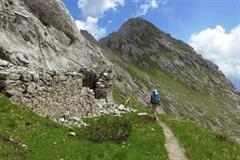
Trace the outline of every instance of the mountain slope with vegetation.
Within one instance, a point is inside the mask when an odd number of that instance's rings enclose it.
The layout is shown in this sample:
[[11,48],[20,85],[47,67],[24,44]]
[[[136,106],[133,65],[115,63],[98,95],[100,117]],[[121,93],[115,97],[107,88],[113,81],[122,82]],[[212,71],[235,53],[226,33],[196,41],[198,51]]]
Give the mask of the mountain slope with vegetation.
[[[120,142],[105,141],[100,143],[96,143],[89,140],[83,129],[75,128],[68,128],[56,123],[49,119],[40,117],[30,111],[24,107],[12,104],[7,97],[1,94],[0,99],[0,160],[20,160],[25,159],[40,160],[44,159],[53,160],[59,159],[70,160],[87,160],[85,159],[94,160],[110,160],[114,159],[119,160],[133,160],[138,159],[167,160],[167,154],[164,145],[164,138],[162,130],[155,122],[148,118],[146,120],[142,119],[138,119],[135,115],[125,115],[120,118],[124,119],[131,118],[133,125],[131,136],[126,141]],[[119,117],[108,117],[108,122]],[[69,132],[75,132],[77,136],[71,136]],[[27,148],[22,147],[17,144],[25,144]],[[11,142],[12,138],[16,142]],[[89,119],[85,121],[92,121]],[[103,125],[98,127],[104,127]]]
[[[1,128],[0,133],[0,160],[15,160],[30,159],[39,160],[43,159],[54,160],[58,159],[75,160],[83,160],[87,159],[92,160],[102,159],[106,160],[110,160],[114,159],[119,160],[133,160],[137,159],[141,160],[146,159],[159,160],[166,160],[168,159],[166,150],[164,146],[165,140],[162,130],[150,117],[137,117],[136,115],[132,114],[123,115],[122,119],[131,118],[133,123],[133,128],[131,136],[126,140],[122,142],[104,141],[105,142],[96,143],[89,140],[85,134],[84,129],[65,127],[54,122],[47,118],[43,118],[38,116],[22,106],[13,105],[6,96],[0,94],[0,124]],[[240,157],[240,146],[229,140],[225,137],[202,128],[196,123],[171,117],[162,116],[161,119],[169,125],[173,130],[176,136],[186,149],[187,156],[193,160],[202,159],[228,160],[231,159],[238,160]],[[75,132],[77,136],[71,136],[69,132]],[[118,117],[107,117],[108,121]],[[85,119],[89,122],[93,119]],[[116,96],[114,100],[118,100]]]
[[225,77],[215,64],[203,58],[199,55],[188,45],[181,41],[174,39],[168,34],[161,31],[152,24],[141,18],[135,18],[129,20],[121,26],[119,30],[100,40],[99,43],[105,50],[105,55],[115,64],[115,68],[120,76],[119,80],[123,84],[130,84],[120,88],[125,88],[125,92],[121,93],[123,97],[127,97],[126,90],[129,90],[139,98],[140,102],[147,102],[147,97],[153,88],[159,89],[162,94],[162,107],[167,114],[176,115],[194,120],[200,122],[205,126],[235,138],[235,140],[239,140],[240,136],[240,97],[237,91],[229,81]]

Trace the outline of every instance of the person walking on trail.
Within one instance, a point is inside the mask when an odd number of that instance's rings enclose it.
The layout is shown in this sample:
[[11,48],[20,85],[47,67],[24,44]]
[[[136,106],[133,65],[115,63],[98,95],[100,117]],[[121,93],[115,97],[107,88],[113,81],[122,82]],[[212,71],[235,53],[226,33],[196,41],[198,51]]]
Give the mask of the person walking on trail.
[[152,106],[153,114],[153,118],[156,120],[158,120],[157,113],[157,107],[159,106],[160,102],[160,93],[155,89],[154,89],[151,96],[150,102]]

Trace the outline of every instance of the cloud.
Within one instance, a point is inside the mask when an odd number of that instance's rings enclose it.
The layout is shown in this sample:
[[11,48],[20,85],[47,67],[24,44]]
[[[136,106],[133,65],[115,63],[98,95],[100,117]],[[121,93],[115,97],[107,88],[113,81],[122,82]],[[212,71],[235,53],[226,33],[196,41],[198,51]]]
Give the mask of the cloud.
[[193,34],[191,37],[191,41],[190,45],[200,54],[201,54],[206,58],[217,64],[224,73],[228,76],[232,76],[240,78],[240,25],[234,28],[229,32],[226,32],[224,28],[219,25],[215,27],[217,28],[208,28],[198,33]]
[[84,16],[101,17],[104,13],[105,12],[109,10],[117,10],[115,9],[119,6],[124,6],[125,4],[125,0],[78,0],[78,6],[81,10]]
[[[147,0],[142,4],[140,5],[137,11],[136,16],[136,17],[139,16],[146,15],[149,9],[154,9],[159,8],[159,5],[162,4],[167,4],[167,0]],[[135,1],[138,2],[140,1]]]
[[107,23],[108,24],[112,24],[112,20],[108,20]]
[[101,28],[98,24],[98,18],[94,17],[89,17],[91,16],[87,17],[86,21],[84,21],[76,20],[75,22],[79,30],[86,30],[98,40],[99,39],[105,35],[106,31],[106,29],[105,28]]
[[[75,20],[76,24],[80,30],[82,30],[80,29],[86,30],[96,38],[97,40],[104,36],[106,33],[106,28],[104,28],[100,27],[98,23],[99,21],[103,16],[106,11],[111,10],[116,10],[117,7],[126,5],[125,4],[125,0],[78,0],[78,6],[82,13],[85,18],[85,20],[84,21],[80,20]],[[112,22],[110,21],[107,23],[109,24]]]

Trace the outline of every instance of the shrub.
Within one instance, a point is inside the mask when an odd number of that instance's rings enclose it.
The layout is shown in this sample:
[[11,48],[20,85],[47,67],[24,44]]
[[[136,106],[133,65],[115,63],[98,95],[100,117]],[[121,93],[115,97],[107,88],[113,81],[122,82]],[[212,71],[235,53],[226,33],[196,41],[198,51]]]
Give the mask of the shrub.
[[89,122],[89,126],[87,126],[84,130],[84,132],[88,138],[88,140],[99,143],[100,142],[109,141],[113,141],[119,143],[125,141],[131,134],[133,122],[132,122],[131,118],[127,117],[116,117],[108,116],[104,116],[102,117],[93,119]]

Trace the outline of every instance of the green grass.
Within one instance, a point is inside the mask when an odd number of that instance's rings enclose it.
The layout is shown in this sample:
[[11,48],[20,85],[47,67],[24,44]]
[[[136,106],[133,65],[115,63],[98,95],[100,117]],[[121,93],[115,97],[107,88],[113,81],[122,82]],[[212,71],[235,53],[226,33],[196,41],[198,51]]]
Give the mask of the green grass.
[[191,121],[187,121],[178,119],[173,117],[161,116],[161,118],[172,130],[180,142],[184,147],[187,153],[188,157],[193,160],[240,160],[240,145],[237,144],[228,139],[226,136],[219,134],[213,132],[203,128],[199,125]]
[[136,118],[134,114],[129,113],[128,116],[126,113],[125,115],[120,117],[104,116],[93,118],[87,121],[88,126],[84,127],[83,126],[83,131],[87,138],[91,141],[100,143],[101,142],[110,141],[118,143],[124,142],[131,136],[132,132],[133,124]]
[[24,159],[24,154],[27,152],[24,149],[17,146],[13,144],[12,144],[9,142],[2,139],[4,137],[1,137],[0,144],[0,159],[3,160],[15,160]]
[[[23,107],[12,104],[7,97],[0,94],[0,136],[11,137],[20,142],[28,146],[27,150],[16,146],[0,139],[0,160],[20,160],[24,159],[39,160],[58,160],[62,159],[67,160],[131,160],[143,160],[147,159],[156,160],[167,160],[167,154],[164,145],[164,137],[161,129],[156,122],[152,122],[151,118],[140,119],[135,117],[131,136],[124,143],[116,143],[109,141],[101,143],[95,143],[88,140],[87,137],[81,129],[74,128],[70,129],[60,125],[46,118],[40,117]],[[72,137],[68,134],[71,130],[77,133],[77,137]]]
[[[236,127],[236,122],[238,125],[240,120],[236,119],[237,115],[234,111],[233,105],[234,107],[235,105],[232,100],[227,96],[218,88],[214,86],[214,96],[210,96],[205,90],[197,91],[193,90],[191,86],[189,86],[184,82],[189,80],[180,74],[170,75],[156,67],[155,63],[147,57],[143,60],[148,63],[148,68],[134,63],[129,63],[125,61],[121,58],[121,53],[117,54],[112,54],[111,60],[123,68],[127,72],[130,74],[133,80],[137,85],[142,86],[142,85],[147,87],[150,95],[152,89],[157,87],[153,85],[156,84],[160,87],[156,88],[162,93],[168,93],[168,95],[162,94],[161,98],[162,100],[162,105],[166,113],[171,114],[175,114],[169,109],[169,105],[174,106],[180,116],[193,120],[197,120],[203,124],[211,127],[211,125],[218,125],[221,131],[232,136],[239,137],[240,131],[235,129]],[[223,121],[221,119],[223,113],[229,117],[232,122],[227,124]],[[220,119],[220,125],[216,124],[216,118]],[[190,115],[188,109],[191,106],[193,110]],[[203,116],[198,116],[205,112],[207,113]],[[119,96],[122,91],[123,90],[119,91]],[[228,130],[233,131],[228,133]],[[182,78],[182,81],[178,80]],[[222,102],[225,102],[224,106]]]

